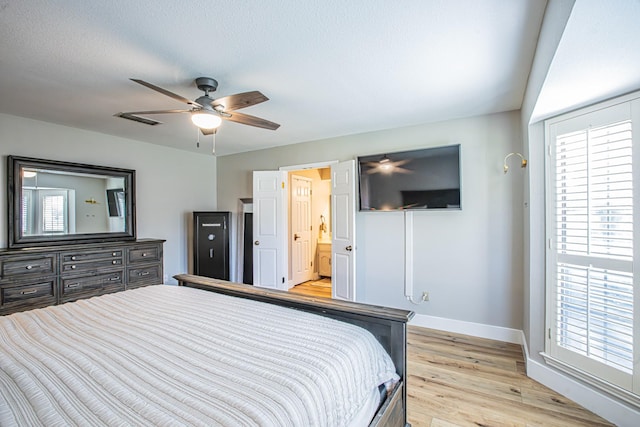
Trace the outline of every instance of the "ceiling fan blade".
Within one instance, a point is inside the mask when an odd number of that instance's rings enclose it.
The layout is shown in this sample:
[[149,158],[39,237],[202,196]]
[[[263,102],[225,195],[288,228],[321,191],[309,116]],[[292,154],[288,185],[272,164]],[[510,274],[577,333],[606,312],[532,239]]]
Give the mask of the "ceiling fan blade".
[[263,128],[271,130],[277,130],[280,126],[279,124],[257,117],[245,114],[235,112],[228,115],[230,116],[224,115],[221,118],[231,121],[247,125]]
[[253,91],[231,95],[216,99],[212,103],[213,107],[222,111],[228,112],[258,104],[270,99],[258,91]]
[[180,113],[189,113],[193,111],[191,110],[180,110],[175,109],[171,110],[160,110],[142,111],[126,112],[118,113],[118,115],[123,115],[121,114],[130,115],[153,114],[159,114]]
[[200,128],[200,132],[201,131],[203,135],[209,135],[216,134],[217,130],[216,128],[210,129],[206,129]]
[[190,100],[179,95],[157,86],[139,79],[129,79],[137,83],[168,96],[177,100],[197,107],[202,108],[202,106],[194,101]]

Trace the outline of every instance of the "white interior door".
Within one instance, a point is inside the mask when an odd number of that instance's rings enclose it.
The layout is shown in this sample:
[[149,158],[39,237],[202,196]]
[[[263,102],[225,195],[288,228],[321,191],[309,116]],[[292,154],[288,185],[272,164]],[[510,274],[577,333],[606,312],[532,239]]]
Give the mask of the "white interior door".
[[287,259],[287,199],[285,191],[286,185],[286,172],[280,171],[253,171],[253,239],[254,243],[253,250],[253,285],[262,287],[276,289],[287,290],[288,286],[285,276]]
[[291,270],[292,280],[291,287],[312,279],[313,272],[312,265],[311,222],[311,201],[312,179],[303,176],[291,175],[291,196],[290,200],[291,212],[291,220],[290,224],[291,228],[290,238],[291,252]]
[[355,288],[356,284],[355,277],[355,201],[356,189],[355,160],[349,160],[331,166],[331,182],[332,188],[331,192],[332,232],[332,298],[355,301],[356,295]]

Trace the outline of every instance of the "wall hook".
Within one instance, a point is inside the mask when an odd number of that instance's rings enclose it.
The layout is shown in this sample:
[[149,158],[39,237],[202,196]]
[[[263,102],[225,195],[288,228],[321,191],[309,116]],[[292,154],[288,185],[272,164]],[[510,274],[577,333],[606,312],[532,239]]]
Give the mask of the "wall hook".
[[508,171],[509,167],[507,164],[507,161],[511,156],[516,155],[520,157],[521,159],[521,168],[525,168],[526,167],[528,163],[526,159],[524,158],[522,154],[516,152],[512,152],[505,156],[504,161],[503,168],[505,175]]

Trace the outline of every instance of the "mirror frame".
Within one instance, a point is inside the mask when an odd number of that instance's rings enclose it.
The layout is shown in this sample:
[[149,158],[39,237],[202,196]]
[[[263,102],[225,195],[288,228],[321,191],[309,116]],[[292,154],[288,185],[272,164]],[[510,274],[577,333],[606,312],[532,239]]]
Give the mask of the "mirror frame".
[[[15,156],[7,156],[7,189],[8,211],[8,242],[9,248],[19,248],[56,245],[67,245],[83,243],[89,243],[136,240],[135,170],[117,168],[59,161]],[[22,168],[38,169],[98,175],[105,175],[124,178],[126,212],[124,232],[110,232],[71,234],[50,236],[44,235],[22,236],[22,218],[20,210],[22,203],[22,192],[23,180],[20,172]]]

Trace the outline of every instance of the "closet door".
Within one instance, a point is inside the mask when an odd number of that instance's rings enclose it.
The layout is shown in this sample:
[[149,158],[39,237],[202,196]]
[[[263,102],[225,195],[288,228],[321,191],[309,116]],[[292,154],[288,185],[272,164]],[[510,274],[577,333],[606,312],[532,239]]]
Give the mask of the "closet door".
[[230,212],[194,212],[193,225],[194,223],[194,231],[193,235],[194,245],[193,251],[194,255],[194,274],[214,278],[225,280],[229,280],[229,228]]

